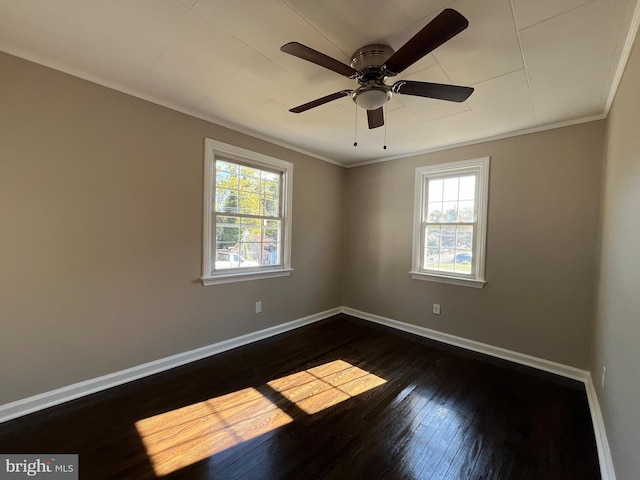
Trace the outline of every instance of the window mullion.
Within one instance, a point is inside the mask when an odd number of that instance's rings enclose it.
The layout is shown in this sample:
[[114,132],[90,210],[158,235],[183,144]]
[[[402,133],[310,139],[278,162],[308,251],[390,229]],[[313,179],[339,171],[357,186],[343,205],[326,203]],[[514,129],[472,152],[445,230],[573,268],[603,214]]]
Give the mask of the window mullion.
[[275,220],[282,221],[285,217],[276,217],[256,215],[249,214],[235,213],[223,212],[219,211],[215,211],[216,216],[226,216],[239,218],[256,219],[271,220]]
[[445,226],[474,226],[478,223],[476,222],[440,222],[426,221],[425,220],[424,225]]

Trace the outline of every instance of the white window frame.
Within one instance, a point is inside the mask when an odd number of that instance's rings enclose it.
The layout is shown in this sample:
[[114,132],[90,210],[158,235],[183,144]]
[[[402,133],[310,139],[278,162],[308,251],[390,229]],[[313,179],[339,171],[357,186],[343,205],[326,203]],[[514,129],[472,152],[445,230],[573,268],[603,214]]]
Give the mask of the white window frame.
[[[201,280],[204,286],[277,277],[289,276],[293,270],[291,264],[291,249],[293,164],[283,160],[217,141],[206,138],[205,143],[204,177],[203,214],[203,252]],[[215,225],[213,221],[215,204],[216,170],[216,159],[240,163],[260,169],[276,170],[282,174],[281,196],[282,210],[282,265],[272,266],[256,267],[247,272],[241,269],[214,271],[216,251],[215,238]]]
[[[432,281],[477,288],[483,288],[485,284],[485,262],[488,198],[489,169],[490,157],[482,158],[418,167],[415,172],[414,216],[413,235],[412,266],[410,273],[413,279]],[[476,188],[472,267],[470,274],[438,271],[422,268],[422,260],[425,238],[423,225],[427,206],[428,183],[429,179],[451,176],[461,176],[472,173],[476,175]]]

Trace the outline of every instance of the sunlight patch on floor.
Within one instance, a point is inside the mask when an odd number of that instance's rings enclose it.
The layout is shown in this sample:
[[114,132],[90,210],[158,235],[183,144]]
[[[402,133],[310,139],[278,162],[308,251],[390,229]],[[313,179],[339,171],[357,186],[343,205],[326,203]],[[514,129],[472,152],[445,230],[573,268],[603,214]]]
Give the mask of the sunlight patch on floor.
[[386,383],[386,380],[341,360],[337,360],[332,362],[268,382],[269,386],[280,393],[286,398],[308,414],[313,414],[330,407],[366,391]]
[[292,418],[252,387],[184,407],[136,422],[136,428],[144,443],[147,453],[151,460],[156,474],[162,476],[199,461],[233,446],[261,435],[291,422]]
[[279,428],[294,421],[286,411],[295,407],[306,414],[316,413],[385,383],[383,379],[342,360],[337,360],[268,382],[263,388],[274,393],[275,401],[269,399],[255,388],[247,388],[137,421],[136,426],[157,475],[164,476],[239,444]]

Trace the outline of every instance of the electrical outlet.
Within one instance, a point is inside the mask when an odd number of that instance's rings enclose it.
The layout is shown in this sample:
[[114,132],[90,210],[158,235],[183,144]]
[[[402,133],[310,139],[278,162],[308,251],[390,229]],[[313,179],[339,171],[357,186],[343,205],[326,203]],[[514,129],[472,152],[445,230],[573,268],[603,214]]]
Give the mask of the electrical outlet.
[[436,315],[440,315],[441,313],[441,311],[440,304],[433,304],[433,314]]
[[607,371],[605,366],[603,366],[602,369],[601,384],[601,388],[603,389],[605,388],[605,384],[606,374]]
[[255,312],[257,313],[261,313],[262,309],[262,305],[261,301],[257,301],[255,305]]

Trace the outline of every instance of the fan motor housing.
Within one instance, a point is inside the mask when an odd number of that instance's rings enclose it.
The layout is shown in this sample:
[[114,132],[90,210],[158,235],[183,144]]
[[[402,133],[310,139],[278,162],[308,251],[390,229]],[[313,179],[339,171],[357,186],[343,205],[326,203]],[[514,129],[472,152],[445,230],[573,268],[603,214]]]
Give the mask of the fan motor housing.
[[381,68],[387,60],[395,52],[392,48],[383,44],[371,44],[358,49],[352,56],[351,67],[359,72],[357,79],[361,86],[374,80],[379,83],[383,83],[386,77],[381,70]]

